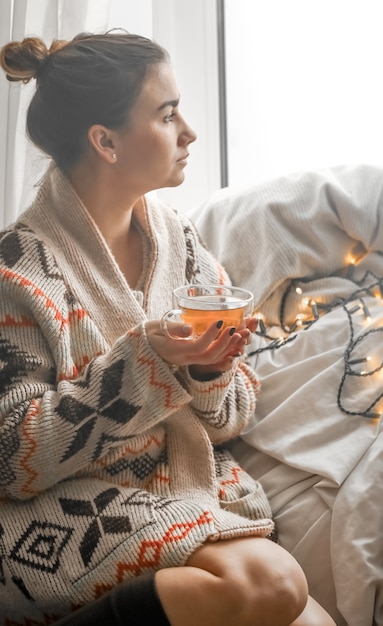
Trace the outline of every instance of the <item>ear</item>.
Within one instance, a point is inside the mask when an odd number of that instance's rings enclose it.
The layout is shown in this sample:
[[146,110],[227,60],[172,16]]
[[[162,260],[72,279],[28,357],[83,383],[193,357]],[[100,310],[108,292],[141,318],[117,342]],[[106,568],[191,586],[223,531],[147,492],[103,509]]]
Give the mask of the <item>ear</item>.
[[88,131],[88,139],[91,146],[96,152],[98,156],[108,163],[115,163],[115,150],[112,131],[104,126],[96,124],[90,127]]

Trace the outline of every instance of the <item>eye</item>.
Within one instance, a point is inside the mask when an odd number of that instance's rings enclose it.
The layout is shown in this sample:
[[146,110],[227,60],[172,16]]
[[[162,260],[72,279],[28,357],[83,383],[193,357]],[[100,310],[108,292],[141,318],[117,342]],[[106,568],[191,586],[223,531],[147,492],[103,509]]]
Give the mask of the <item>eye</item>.
[[172,110],[169,114],[164,117],[164,122],[171,122],[174,118],[176,114],[175,110]]

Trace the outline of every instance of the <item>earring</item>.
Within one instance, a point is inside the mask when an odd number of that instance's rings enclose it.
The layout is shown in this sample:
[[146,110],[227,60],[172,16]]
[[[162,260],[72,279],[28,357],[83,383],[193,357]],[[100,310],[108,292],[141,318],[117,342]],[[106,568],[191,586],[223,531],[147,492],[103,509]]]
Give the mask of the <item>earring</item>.
[[114,153],[112,155],[113,160],[116,160],[117,159],[117,155],[118,154]]

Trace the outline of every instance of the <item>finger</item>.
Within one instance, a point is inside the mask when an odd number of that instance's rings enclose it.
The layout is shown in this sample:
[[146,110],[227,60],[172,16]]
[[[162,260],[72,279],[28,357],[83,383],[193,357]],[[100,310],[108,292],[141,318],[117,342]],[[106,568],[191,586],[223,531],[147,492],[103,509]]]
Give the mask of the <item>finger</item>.
[[162,328],[164,334],[172,338],[178,338],[182,339],[190,337],[192,333],[192,327],[190,324],[186,324],[182,322],[167,321],[166,325],[166,329]]
[[203,333],[193,342],[196,350],[202,352],[206,351],[213,342],[224,335],[225,331],[221,331],[222,326],[223,322],[221,319],[216,322],[211,324],[204,333]]
[[249,328],[248,330],[247,328],[247,333],[244,333],[242,336],[244,340],[246,346],[252,343],[253,338],[252,333]]
[[161,332],[161,337],[159,337],[162,346],[161,353],[166,352],[165,360],[172,363],[180,365],[199,365],[210,364],[215,360],[216,356],[221,354],[226,346],[229,342],[224,334],[224,341],[214,350],[215,343],[219,338],[221,334],[221,324],[213,323],[199,338],[193,338],[191,335],[192,328],[187,325],[175,322],[170,322],[168,330],[172,335],[170,338],[167,332]]
[[222,332],[217,339],[210,343],[204,354],[209,363],[216,363],[241,351],[239,344],[243,341],[241,336],[234,327],[229,327]]
[[246,351],[247,340],[241,339],[238,343],[234,345],[232,350],[229,354],[229,356],[236,357],[240,357],[244,355]]
[[[167,359],[177,364],[181,363],[189,365],[208,365],[218,363],[228,358],[230,362],[225,363],[225,369],[229,369],[232,364],[233,355],[242,353],[245,341],[233,326],[220,331],[220,325],[213,323],[201,336],[196,339],[190,339],[186,341],[180,341],[181,337],[178,339],[168,340]],[[247,328],[241,332],[248,333]],[[172,327],[172,333],[177,330]],[[178,330],[182,333],[182,328]]]
[[230,329],[226,329],[221,332],[220,328],[221,324],[212,324],[203,334],[196,339],[189,341],[182,342],[183,354],[188,365],[207,365],[219,360],[222,355],[226,355],[228,351],[228,346],[232,338],[230,334]]
[[252,341],[252,335],[251,331],[247,328],[245,328],[241,330],[237,330],[236,333],[238,333],[245,344],[249,345]]
[[258,326],[258,318],[254,317],[247,317],[246,320],[246,326],[252,334],[253,333],[256,331],[256,330]]

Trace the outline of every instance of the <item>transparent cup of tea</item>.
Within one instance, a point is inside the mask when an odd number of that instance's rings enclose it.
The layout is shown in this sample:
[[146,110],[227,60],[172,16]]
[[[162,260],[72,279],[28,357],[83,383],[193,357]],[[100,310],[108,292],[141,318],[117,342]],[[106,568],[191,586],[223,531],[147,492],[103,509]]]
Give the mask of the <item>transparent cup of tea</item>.
[[192,326],[192,334],[187,338],[195,338],[204,333],[211,324],[222,321],[221,331],[228,326],[237,328],[245,317],[253,314],[254,296],[250,291],[234,286],[207,284],[192,284],[178,288],[173,291],[173,304],[175,308],[165,313],[161,320],[161,326],[164,333],[177,340],[182,338],[171,334],[171,322],[180,322]]

